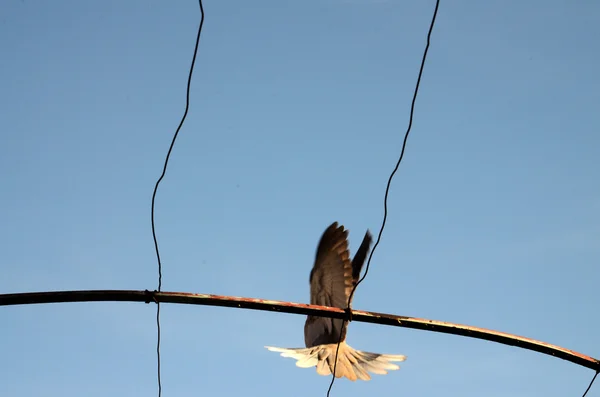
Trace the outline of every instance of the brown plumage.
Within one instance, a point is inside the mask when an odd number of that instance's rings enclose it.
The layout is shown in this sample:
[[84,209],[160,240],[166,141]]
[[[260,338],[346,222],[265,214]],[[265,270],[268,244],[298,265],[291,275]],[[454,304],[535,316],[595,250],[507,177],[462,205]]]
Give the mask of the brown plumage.
[[[352,290],[359,279],[361,270],[372,241],[370,233],[367,231],[360,247],[351,263],[348,247],[348,231],[335,222],[324,231],[319,243],[314,265],[309,277],[310,287],[310,303],[316,305],[343,308],[348,308],[348,300]],[[337,343],[340,339],[340,333],[342,333],[341,340],[345,340],[347,324],[345,320],[320,317],[308,316],[305,325],[305,347],[310,347],[322,344]]]
[[[299,367],[317,367],[317,372],[321,375],[330,375],[334,369],[337,346],[341,333],[341,341],[338,354],[338,363],[335,369],[336,377],[346,377],[353,381],[358,379],[370,380],[369,372],[386,375],[386,370],[400,369],[398,365],[391,363],[395,361],[405,361],[405,355],[387,355],[357,351],[346,344],[347,320],[308,316],[304,328],[306,348],[284,348],[266,347],[272,351],[282,352],[282,356],[295,358]],[[334,222],[323,233],[318,246],[314,265],[310,275],[310,304],[347,309],[350,294],[359,279],[361,270],[369,251],[372,239],[368,230],[353,260],[351,262],[348,247],[348,231]]]

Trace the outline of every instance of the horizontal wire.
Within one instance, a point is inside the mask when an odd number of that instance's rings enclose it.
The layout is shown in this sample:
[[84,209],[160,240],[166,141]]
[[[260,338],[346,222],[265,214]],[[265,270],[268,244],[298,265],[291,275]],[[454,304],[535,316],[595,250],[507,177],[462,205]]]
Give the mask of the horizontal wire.
[[[143,290],[81,290],[74,291],[37,292],[27,293],[0,294],[0,306],[76,302],[125,301],[131,302],[189,304],[240,308],[344,319],[348,316],[344,309],[289,302],[252,298],[176,292],[162,292]],[[499,331],[441,321],[356,310],[352,310],[352,317],[354,321],[401,327],[456,335],[485,340],[518,347],[556,357],[596,371],[600,371],[600,360],[565,348],[540,341]]]

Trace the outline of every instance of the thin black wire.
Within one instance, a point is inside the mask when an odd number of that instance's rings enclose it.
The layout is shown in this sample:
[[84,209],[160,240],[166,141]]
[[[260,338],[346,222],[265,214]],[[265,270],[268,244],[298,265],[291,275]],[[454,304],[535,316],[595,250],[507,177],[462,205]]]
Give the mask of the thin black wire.
[[[425,64],[430,43],[431,36],[435,22],[439,6],[440,1],[436,0],[436,3],[427,36],[427,42],[424,51],[416,84],[410,109],[409,124],[406,132],[404,138],[400,155],[398,160],[388,180],[385,192],[384,201],[384,215],[381,227],[375,244],[369,256],[364,275],[359,280],[354,286],[349,296],[348,303],[348,310],[350,310],[350,303],[357,286],[364,280],[368,273],[372,256],[380,241],[386,223],[388,211],[387,202],[390,188],[392,180],[398,169],[404,155],[408,137],[411,130],[416,100]],[[327,392],[327,397],[329,397],[331,389],[335,381],[335,374],[340,344],[341,344],[343,332],[340,330],[340,336],[336,350],[332,379]]]
[[585,397],[586,396],[588,392],[591,388],[596,378],[600,372],[598,371],[597,371],[591,381],[588,387],[582,396],[583,397]]
[[[188,78],[186,92],[186,101],[185,110],[181,120],[175,132],[166,156],[162,172],[155,185],[152,197],[151,208],[151,221],[153,238],[158,264],[158,287],[157,291],[160,292],[162,285],[162,266],[156,234],[154,217],[155,201],[158,187],[165,176],[170,156],[179,133],[187,116],[189,109],[191,82],[199,45],[205,15],[202,0],[199,0],[199,6],[201,14],[201,18],[197,33],[193,56]],[[407,142],[412,126],[415,105],[419,87],[430,43],[430,39],[435,22],[439,6],[439,0],[436,0],[436,3],[427,38],[427,43],[424,52],[414,93],[411,105],[409,123],[403,142],[400,156],[388,180],[385,192],[384,201],[384,215],[381,227],[375,244],[369,256],[364,274],[354,286],[349,297],[348,304],[348,310],[354,293],[359,284],[365,279],[369,270],[371,260],[375,250],[379,244],[387,219],[388,210],[387,207],[387,201],[392,180],[398,169],[403,158]],[[161,337],[160,320],[160,304],[155,298],[154,300],[157,305],[157,314],[156,318],[157,328],[157,365],[158,397],[162,396],[161,373],[160,344]],[[341,344],[342,333],[340,333],[340,339],[337,346],[332,379],[328,389],[327,396],[329,397],[331,389],[335,380],[335,375],[340,344]],[[585,397],[592,386],[599,372],[596,372],[589,385],[582,397]]]
[[[162,172],[155,185],[152,197],[151,206],[151,222],[153,239],[158,263],[158,287],[157,291],[160,292],[162,285],[162,266],[156,234],[154,215],[155,211],[155,200],[158,188],[160,183],[165,176],[170,156],[179,133],[188,113],[190,101],[190,91],[193,72],[198,50],[201,33],[205,15],[203,7],[202,0],[198,0],[201,14],[201,18],[197,33],[194,51],[188,77],[186,93],[186,101],[185,110],[180,122],[175,132],[166,156]],[[158,396],[161,397],[162,393],[161,374],[160,344],[161,338],[160,315],[160,303],[155,299],[157,306],[156,322],[157,326],[157,345],[156,349],[157,355],[157,368]]]

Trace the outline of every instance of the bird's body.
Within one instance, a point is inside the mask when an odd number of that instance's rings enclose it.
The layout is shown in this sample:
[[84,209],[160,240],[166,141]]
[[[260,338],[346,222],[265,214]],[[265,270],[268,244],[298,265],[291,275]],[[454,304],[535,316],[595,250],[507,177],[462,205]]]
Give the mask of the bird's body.
[[[335,377],[346,377],[352,381],[370,379],[368,372],[379,374],[387,374],[386,370],[400,369],[393,361],[404,361],[406,357],[402,355],[389,355],[357,351],[352,348],[345,342],[348,322],[344,320],[313,316],[308,316],[304,328],[305,344],[307,348],[286,348],[266,347],[272,351],[281,352],[281,356],[295,358],[299,367],[317,367],[317,373],[321,375],[330,375],[335,370]],[[345,309],[349,307],[350,294],[359,280],[361,270],[370,248],[371,237],[368,231],[352,261],[348,249],[348,231],[335,222],[325,230],[318,245],[315,262],[310,275],[310,304],[315,305],[334,307]],[[340,340],[337,364],[335,367],[336,351]]]

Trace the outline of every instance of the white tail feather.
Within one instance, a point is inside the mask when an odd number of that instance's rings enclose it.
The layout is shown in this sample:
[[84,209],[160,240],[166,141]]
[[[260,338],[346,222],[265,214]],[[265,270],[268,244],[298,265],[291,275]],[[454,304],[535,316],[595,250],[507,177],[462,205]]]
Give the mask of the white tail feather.
[[[337,378],[345,377],[353,381],[359,379],[367,381],[371,379],[369,372],[376,374],[385,375],[388,370],[396,370],[400,368],[397,364],[393,364],[393,362],[400,362],[405,360],[407,356],[399,355],[379,354],[359,351],[342,342],[339,348],[337,364],[335,370]],[[282,357],[293,358],[297,360],[296,366],[306,368],[316,366],[317,374],[325,376],[331,375],[334,369],[335,359],[337,344],[327,344],[306,348],[282,348],[265,346],[268,350],[281,353]]]

